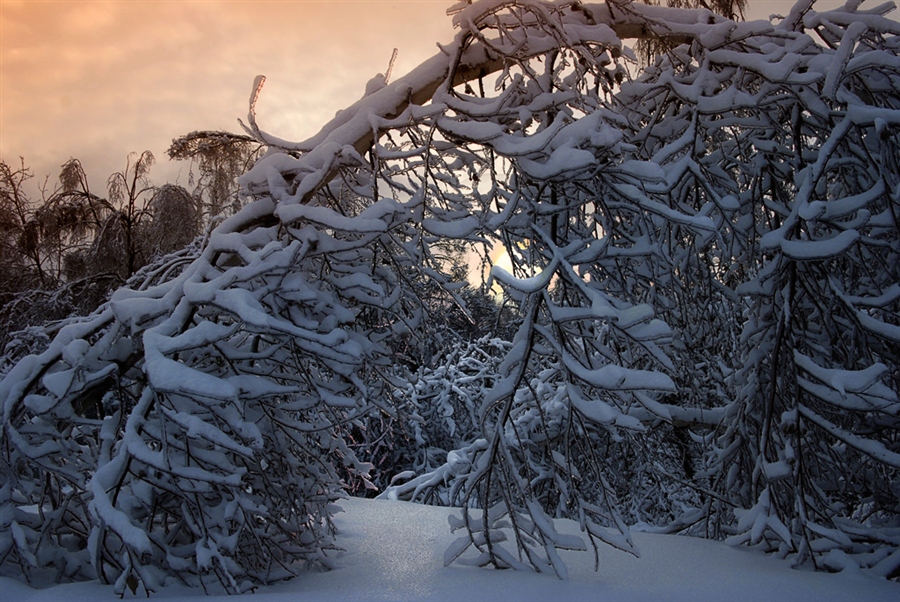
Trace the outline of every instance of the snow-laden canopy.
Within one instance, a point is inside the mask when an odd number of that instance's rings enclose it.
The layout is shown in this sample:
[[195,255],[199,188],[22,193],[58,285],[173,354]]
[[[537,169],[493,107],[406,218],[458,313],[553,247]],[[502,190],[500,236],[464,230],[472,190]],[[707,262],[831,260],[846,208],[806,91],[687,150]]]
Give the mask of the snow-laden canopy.
[[[464,534],[446,552],[448,563],[475,546],[477,563],[567,574],[557,551],[607,544],[634,552],[627,524],[635,519],[760,547],[826,568],[853,561],[881,575],[896,576],[900,565],[898,401],[900,330],[900,136],[900,24],[883,17],[894,5],[817,12],[804,0],[774,22],[733,22],[705,10],[669,9],[635,4],[484,0],[453,7],[457,38],[405,78],[369,81],[365,96],[304,143],[287,142],[259,130],[254,112],[263,79],[255,83],[247,129],[271,150],[241,180],[249,202],[194,249],[164,258],[142,272],[92,316],[64,325],[43,352],[18,359],[0,384],[3,413],[0,558],[4,572],[37,579],[51,569],[59,579],[96,578],[152,592],[167,574],[197,585],[216,579],[232,591],[289,576],[306,565],[330,564],[331,504],[353,482],[368,486],[382,421],[409,422],[419,447],[436,446],[428,432],[452,441],[444,462],[412,455],[385,495],[482,508],[453,522]],[[435,316],[465,302],[447,269],[447,254],[463,245],[476,253],[502,243],[514,267],[489,272],[518,308],[513,341],[454,355],[464,367],[448,388],[423,391],[450,373],[439,359],[452,355],[429,333]],[[660,38],[668,48],[636,76],[627,38]],[[557,533],[554,516],[578,520],[583,536]],[[400,347],[417,365],[396,361]]]

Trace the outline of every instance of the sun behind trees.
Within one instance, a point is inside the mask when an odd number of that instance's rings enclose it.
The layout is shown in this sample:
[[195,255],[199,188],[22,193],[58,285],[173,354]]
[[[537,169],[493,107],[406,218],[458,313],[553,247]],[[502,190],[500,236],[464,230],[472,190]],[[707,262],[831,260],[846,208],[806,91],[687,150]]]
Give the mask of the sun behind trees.
[[[653,7],[622,1],[592,4],[535,1],[462,3],[453,8],[456,40],[414,71],[360,99],[305,143],[287,143],[260,130],[255,113],[262,78],[255,84],[247,133],[270,150],[241,180],[247,204],[217,227],[196,258],[169,255],[91,315],[64,326],[43,353],[16,362],[0,384],[3,417],[0,556],[4,573],[37,580],[50,568],[59,579],[100,578],[121,591],[155,590],[168,578],[238,592],[333,562],[332,503],[348,489],[461,506],[452,528],[462,533],[444,559],[567,575],[557,550],[610,545],[635,553],[628,526],[640,521],[671,531],[722,538],[832,571],[852,564],[891,579],[899,572],[900,362],[900,65],[897,23],[884,18],[885,7],[817,12],[804,0],[776,22],[736,23],[709,11]],[[463,246],[480,249],[501,243],[510,253],[513,270],[491,270],[516,310],[494,315],[506,331],[461,335],[446,313],[471,301],[446,260]],[[672,45],[636,76],[625,39],[667,39]],[[560,535],[552,518],[577,520],[582,536]]]

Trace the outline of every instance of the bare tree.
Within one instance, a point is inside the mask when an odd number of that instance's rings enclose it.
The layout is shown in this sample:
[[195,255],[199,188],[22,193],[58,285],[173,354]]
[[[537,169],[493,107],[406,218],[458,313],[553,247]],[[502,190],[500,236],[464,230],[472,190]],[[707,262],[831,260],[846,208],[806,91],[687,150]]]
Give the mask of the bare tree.
[[45,285],[50,277],[48,273],[45,259],[41,251],[40,230],[36,223],[36,213],[39,207],[24,190],[24,183],[33,178],[33,173],[25,166],[23,158],[18,169],[0,161],[0,232],[0,257],[3,263],[3,294],[8,295],[31,285],[36,281],[37,286]]
[[214,217],[224,212],[232,213],[240,207],[237,183],[237,178],[251,167],[262,154],[266,147],[253,137],[218,131],[196,131],[174,139],[167,152],[170,159],[196,161],[199,174],[195,175],[191,170],[191,183],[196,185],[195,193],[204,199],[204,208],[207,219]]
[[[170,185],[157,188],[150,183],[148,174],[153,161],[152,154],[147,151],[129,158],[125,171],[111,175],[108,181],[109,199],[100,197],[91,190],[85,169],[78,159],[71,159],[62,165],[57,183],[51,191],[44,181],[39,199],[31,198],[22,185],[33,176],[22,160],[20,169],[14,170],[2,162],[3,199],[2,204],[2,254],[3,278],[2,305],[5,318],[0,327],[0,347],[5,347],[13,332],[92,311],[107,299],[108,294],[157,256],[181,249],[190,244],[202,231],[200,203],[182,188]],[[24,339],[19,343],[30,346]]]

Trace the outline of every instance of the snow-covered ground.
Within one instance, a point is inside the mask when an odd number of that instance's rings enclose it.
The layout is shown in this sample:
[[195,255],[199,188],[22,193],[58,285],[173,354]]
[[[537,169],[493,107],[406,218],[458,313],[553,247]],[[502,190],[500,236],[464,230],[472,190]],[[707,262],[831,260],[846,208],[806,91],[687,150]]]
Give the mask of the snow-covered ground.
[[[708,600],[713,601],[770,600],[811,601],[863,600],[871,602],[900,600],[900,584],[878,580],[857,572],[828,574],[790,568],[789,563],[750,550],[694,538],[637,533],[634,537],[642,555],[639,559],[607,547],[601,548],[600,571],[594,572],[592,553],[562,553],[571,574],[568,582],[546,575],[455,566],[443,567],[443,552],[456,535],[449,532],[447,517],[453,510],[390,501],[353,499],[340,502],[345,511],[335,519],[340,531],[337,543],[346,550],[338,557],[339,568],[329,572],[311,572],[293,580],[258,590],[245,600],[272,602],[314,601],[394,600],[422,602],[442,600],[587,601]],[[37,591],[5,577],[0,581],[0,597],[5,602],[98,602],[117,599],[111,588],[95,582],[63,585]],[[200,591],[174,586],[153,594],[152,599],[174,602],[224,602],[229,596],[206,596]]]

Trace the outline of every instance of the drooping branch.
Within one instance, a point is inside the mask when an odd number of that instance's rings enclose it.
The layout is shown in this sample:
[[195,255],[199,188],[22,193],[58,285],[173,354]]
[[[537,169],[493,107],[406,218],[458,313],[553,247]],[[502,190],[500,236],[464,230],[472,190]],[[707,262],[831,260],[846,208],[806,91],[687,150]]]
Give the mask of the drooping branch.
[[[269,146],[291,152],[302,152],[304,157],[295,166],[280,169],[283,175],[295,177],[307,173],[318,173],[326,167],[327,177],[317,176],[319,186],[337,173],[331,168],[335,153],[349,146],[362,156],[371,147],[379,122],[396,120],[409,106],[425,106],[440,88],[452,88],[500,71],[510,63],[510,57],[493,51],[491,47],[502,47],[506,42],[483,39],[480,33],[485,17],[511,6],[541,6],[541,2],[476,2],[455,14],[453,23],[462,29],[453,43],[409,73],[341,111],[314,136],[302,142],[289,142],[262,131],[256,125],[255,106],[264,78],[254,81],[247,132]],[[560,49],[561,45],[594,47],[620,53],[623,49],[622,40],[652,37],[682,42],[709,36],[724,26],[729,36],[734,38],[761,33],[772,28],[768,22],[734,23],[706,10],[688,10],[620,2],[585,4],[577,2],[556,7],[557,22],[551,22],[558,35],[534,35],[521,40],[516,58],[525,59],[542,55]],[[249,176],[243,180],[251,193],[260,193],[266,188],[265,179]],[[316,186],[304,186],[310,195]]]

